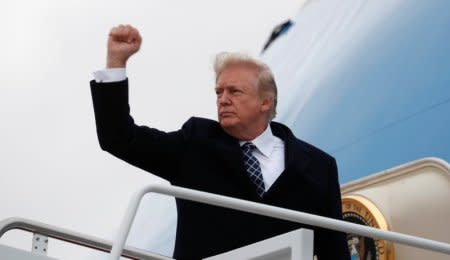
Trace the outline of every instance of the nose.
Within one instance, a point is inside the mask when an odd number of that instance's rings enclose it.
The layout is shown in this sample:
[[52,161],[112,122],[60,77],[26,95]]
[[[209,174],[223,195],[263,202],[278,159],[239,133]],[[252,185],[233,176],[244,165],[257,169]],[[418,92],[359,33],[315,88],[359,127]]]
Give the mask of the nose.
[[218,103],[221,105],[226,105],[230,104],[230,99],[228,93],[225,91],[223,91],[219,97],[218,95]]

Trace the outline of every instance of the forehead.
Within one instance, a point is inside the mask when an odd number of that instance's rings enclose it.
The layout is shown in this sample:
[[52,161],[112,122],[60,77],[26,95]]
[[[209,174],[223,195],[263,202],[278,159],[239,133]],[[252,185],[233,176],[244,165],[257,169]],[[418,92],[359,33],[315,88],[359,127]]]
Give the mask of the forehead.
[[244,85],[256,85],[257,75],[257,69],[254,65],[250,64],[232,64],[225,67],[218,76],[216,82],[217,87],[237,86]]

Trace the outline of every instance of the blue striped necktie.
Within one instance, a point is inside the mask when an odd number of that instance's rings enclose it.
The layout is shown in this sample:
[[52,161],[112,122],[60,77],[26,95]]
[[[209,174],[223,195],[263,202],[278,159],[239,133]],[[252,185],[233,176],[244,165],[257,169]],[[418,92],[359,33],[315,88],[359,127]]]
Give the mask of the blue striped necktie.
[[260,163],[257,159],[253,154],[253,151],[257,148],[254,144],[250,142],[246,142],[241,148],[243,151],[244,164],[250,179],[255,186],[256,186],[256,190],[257,194],[261,197],[264,195],[265,189],[263,178],[261,170]]

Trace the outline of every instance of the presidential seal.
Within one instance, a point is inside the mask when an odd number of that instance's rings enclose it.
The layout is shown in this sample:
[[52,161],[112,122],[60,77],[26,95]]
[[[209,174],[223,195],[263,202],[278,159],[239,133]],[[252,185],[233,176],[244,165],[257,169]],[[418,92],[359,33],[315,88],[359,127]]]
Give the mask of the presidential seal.
[[[377,228],[384,230],[388,230],[388,225],[386,220],[380,211],[372,202],[365,198],[357,195],[349,195],[342,198],[342,203],[343,217],[345,221]],[[352,260],[394,260],[394,249],[392,243],[384,240],[374,239],[353,234],[347,234],[347,238],[350,254]]]

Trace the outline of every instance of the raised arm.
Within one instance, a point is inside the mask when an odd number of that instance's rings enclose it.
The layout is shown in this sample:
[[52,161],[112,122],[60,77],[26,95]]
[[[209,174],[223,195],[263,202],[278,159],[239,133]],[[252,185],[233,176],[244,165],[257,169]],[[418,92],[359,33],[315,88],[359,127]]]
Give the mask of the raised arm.
[[[124,78],[123,80],[114,81],[91,81],[91,90],[94,108],[98,140],[102,149],[131,164],[168,180],[171,181],[183,153],[184,141],[185,140],[183,130],[168,133],[144,126],[139,126],[135,124],[133,118],[129,115],[130,111],[128,97],[128,79]],[[118,68],[125,68],[128,59],[139,50],[142,40],[137,29],[127,25],[125,26],[121,25],[113,28],[110,32],[108,37],[107,60],[107,69]]]

